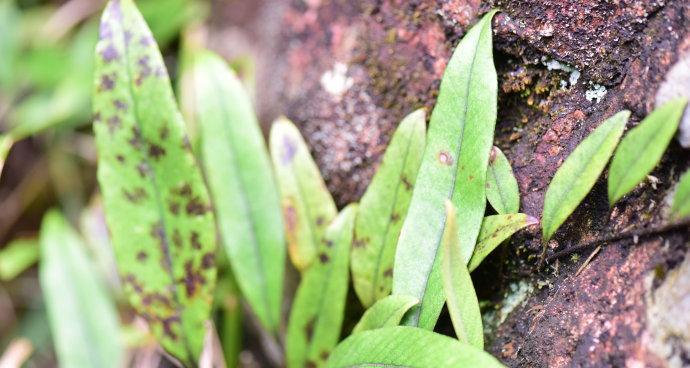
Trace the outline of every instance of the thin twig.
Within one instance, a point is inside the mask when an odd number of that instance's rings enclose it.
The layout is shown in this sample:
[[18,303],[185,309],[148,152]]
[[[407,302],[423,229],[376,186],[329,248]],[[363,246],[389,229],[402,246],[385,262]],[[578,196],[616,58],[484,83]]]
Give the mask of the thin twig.
[[580,267],[575,274],[575,276],[578,276],[586,267],[591,261],[599,252],[601,249],[601,245],[599,245],[590,255]]
[[603,239],[599,239],[578,245],[573,246],[558,252],[550,256],[546,260],[547,264],[555,260],[586,249],[599,244],[603,245],[603,244],[635,237],[639,238],[643,238],[660,234],[677,231],[690,228],[690,218],[664,225],[660,227],[644,229],[633,230],[619,233]]

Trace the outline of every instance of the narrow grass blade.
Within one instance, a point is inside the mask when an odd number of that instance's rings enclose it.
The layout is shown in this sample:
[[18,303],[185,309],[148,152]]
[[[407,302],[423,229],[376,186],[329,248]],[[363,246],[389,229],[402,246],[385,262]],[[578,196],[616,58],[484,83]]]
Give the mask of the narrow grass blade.
[[163,60],[148,28],[132,0],[111,0],[104,11],[100,28],[100,37],[96,49],[96,67],[94,91],[94,126],[99,157],[98,178],[103,197],[104,209],[125,291],[130,303],[140,315],[146,319],[158,340],[167,351],[185,364],[191,365],[198,361],[204,342],[204,323],[209,317],[216,274],[215,264],[216,234],[213,216],[206,188],[184,132],[184,125],[175,101]]
[[0,280],[4,281],[8,281],[13,279],[21,273],[36,263],[39,257],[39,245],[37,239],[25,238],[20,238],[12,241],[0,250]]
[[446,201],[446,222],[442,240],[443,253],[441,263],[444,293],[446,297],[447,306],[456,335],[459,340],[483,350],[483,331],[481,315],[477,298],[470,274],[464,257],[462,256],[456,220],[457,215],[453,203]]
[[629,111],[624,110],[607,119],[579,144],[557,171],[548,188],[545,195],[542,218],[543,240],[548,241],[562,224],[570,215],[590,191],[603,171],[621,137],[630,113]]
[[200,52],[193,57],[190,74],[194,84],[195,114],[200,130],[202,159],[219,226],[219,230],[236,279],[242,293],[263,326],[271,332],[276,332],[279,325],[285,258],[285,243],[279,198],[271,167],[269,156],[251,102],[239,80],[222,59],[209,52]]
[[367,309],[359,321],[353,329],[352,334],[356,333],[376,329],[387,327],[393,327],[399,325],[405,313],[412,307],[420,302],[413,297],[402,295],[390,295],[377,301],[374,305]]
[[521,213],[511,214],[488,216],[484,218],[476,246],[473,254],[468,266],[470,272],[474,271],[489,254],[503,242],[518,231],[528,226],[538,224],[538,219]]
[[317,249],[317,258],[305,273],[298,288],[291,312],[287,332],[286,355],[288,367],[321,366],[339,340],[344,313],[348,284],[349,268],[349,253],[352,237],[356,205],[348,205],[328,227]]
[[518,213],[520,201],[518,185],[510,164],[506,157],[499,148],[494,146],[491,152],[487,173],[486,186],[486,195],[489,202],[498,214]]
[[39,274],[57,357],[60,367],[71,368],[91,367],[118,368],[122,366],[123,358],[118,319],[114,302],[107,293],[107,288],[88,258],[82,241],[60,213],[51,210],[44,217],[40,232],[41,256]]
[[411,367],[424,368],[451,367],[456,368],[479,367],[485,368],[504,367],[495,358],[480,349],[452,338],[422,329],[404,326],[398,326],[368,331],[352,335],[336,347],[328,361],[327,367],[332,368],[355,367]]
[[425,111],[420,109],[407,116],[400,124],[389,144],[380,166],[360,202],[355,227],[355,235],[351,259],[351,265],[354,289],[363,305],[369,307],[382,298],[390,294],[392,285],[393,267],[396,246],[402,225],[406,216],[412,193],[425,145]]
[[440,272],[437,261],[445,219],[444,203],[450,198],[458,210],[457,220],[464,230],[459,234],[463,257],[469,262],[479,232],[486,205],[485,185],[488,162],[493,140],[496,116],[497,94],[497,78],[493,62],[491,20],[496,11],[491,11],[469,30],[455,50],[449,62],[441,83],[438,99],[431,117],[426,148],[406,219],[402,228],[394,262],[393,293],[413,296],[421,300],[421,305],[412,309],[405,324],[433,329],[445,299],[442,292]]
[[677,185],[672,203],[670,218],[675,221],[690,217],[690,170],[682,175]]
[[680,98],[671,101],[656,109],[637,126],[629,131],[622,140],[615,152],[609,169],[608,186],[608,193],[609,203],[612,207],[616,202],[635,188],[651,172],[661,159],[677,129],[687,102],[686,98]]
[[298,270],[303,271],[313,262],[325,230],[337,213],[335,205],[301,135],[295,126],[288,119],[282,118],[275,121],[271,129],[270,140],[271,154],[281,197],[285,232],[288,244],[288,252],[292,262]]

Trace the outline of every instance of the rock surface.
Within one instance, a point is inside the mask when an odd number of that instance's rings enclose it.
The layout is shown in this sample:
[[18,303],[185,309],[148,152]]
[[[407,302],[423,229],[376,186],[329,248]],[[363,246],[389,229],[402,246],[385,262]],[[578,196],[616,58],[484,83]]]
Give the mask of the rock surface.
[[[418,107],[432,108],[442,73],[453,48],[468,27],[493,6],[504,10],[494,18],[494,44],[500,91],[496,141],[514,166],[521,193],[521,211],[539,218],[547,185],[560,164],[581,140],[605,118],[624,108],[633,111],[630,126],[637,124],[655,105],[655,96],[668,71],[690,47],[690,7],[686,0],[622,0],[613,2],[601,0],[497,0],[492,3],[473,0],[386,0],[366,1],[332,0],[236,1],[216,13],[215,28],[236,20],[234,29],[212,29],[211,45],[228,56],[246,52],[257,56],[257,99],[261,120],[266,124],[281,113],[294,120],[305,136],[339,206],[358,199],[365,190],[398,120]],[[510,366],[549,367],[586,366],[664,367],[665,363],[648,340],[646,298],[683,259],[687,252],[690,231],[684,229],[638,240],[628,239],[604,247],[578,274],[591,249],[535,271],[541,248],[539,233],[522,233],[473,274],[481,297],[498,303],[511,281],[526,280],[536,286],[534,292],[494,331],[488,349]],[[659,180],[647,182],[610,210],[606,198],[605,183],[602,179],[549,245],[548,254],[625,230],[662,225],[666,199],[679,175],[690,167],[690,154],[674,142],[653,176]],[[690,365],[686,341],[674,345],[681,364]]]

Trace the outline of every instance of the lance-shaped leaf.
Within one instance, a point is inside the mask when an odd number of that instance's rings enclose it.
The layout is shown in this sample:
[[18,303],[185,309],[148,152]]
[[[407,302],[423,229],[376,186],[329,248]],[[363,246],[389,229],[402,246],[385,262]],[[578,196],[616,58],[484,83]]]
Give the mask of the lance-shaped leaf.
[[413,297],[404,295],[390,295],[379,300],[369,308],[365,312],[358,323],[354,327],[352,333],[356,333],[376,329],[387,327],[393,327],[399,325],[405,313],[412,307],[420,302]]
[[518,231],[528,226],[538,224],[538,219],[521,213],[509,214],[488,216],[483,219],[482,225],[476,246],[467,268],[470,272],[474,271],[489,254],[504,241]]
[[586,137],[575,149],[563,163],[554,176],[545,194],[544,205],[542,220],[543,240],[548,241],[556,231],[590,191],[604,169],[621,137],[630,113],[629,111],[625,110],[610,117]]
[[481,314],[476,294],[465,259],[462,255],[458,233],[458,227],[456,221],[456,211],[452,202],[446,201],[446,219],[445,228],[442,239],[442,250],[441,263],[443,283],[443,289],[454,330],[458,339],[483,350],[483,331]]
[[199,52],[193,59],[190,72],[193,83],[195,113],[201,136],[201,155],[219,226],[219,230],[237,282],[243,295],[266,329],[275,332],[279,325],[285,257],[285,244],[279,199],[263,137],[250,100],[239,80],[222,59],[209,52]]
[[118,321],[114,302],[107,293],[106,285],[99,276],[88,257],[82,241],[60,213],[51,210],[44,217],[40,235],[41,256],[39,274],[57,357],[61,367],[122,367],[123,354]]
[[480,349],[452,338],[422,329],[404,326],[398,326],[362,332],[351,336],[338,345],[329,358],[327,368],[384,366],[389,367],[412,367],[423,368],[454,367],[458,368],[477,367],[487,368],[504,367],[495,358]]
[[136,311],[147,320],[158,340],[166,350],[186,364],[198,361],[204,338],[204,321],[209,318],[216,272],[214,261],[216,248],[214,219],[203,179],[185,136],[183,122],[175,102],[163,60],[150,32],[132,0],[111,0],[104,11],[97,48],[94,99],[94,126],[99,157],[98,175],[107,220],[125,292]]
[[37,262],[39,255],[39,245],[37,239],[25,238],[20,238],[12,241],[0,250],[0,280],[4,281],[8,281],[13,279]]
[[337,214],[337,210],[331,197],[302,137],[297,128],[287,118],[280,118],[273,124],[270,135],[270,144],[271,154],[280,192],[289,255],[292,262],[298,270],[303,271],[314,261],[317,249],[324,234],[325,229]]
[[322,366],[333,347],[337,344],[341,331],[348,285],[348,276],[349,253],[352,237],[356,205],[348,205],[328,227],[318,246],[316,260],[305,272],[297,291],[291,311],[287,332],[286,355],[288,367]]
[[655,110],[636,127],[629,131],[621,141],[616,150],[610,165],[608,181],[608,197],[611,207],[617,201],[636,187],[654,168],[658,164],[673,136],[676,131],[687,102],[685,98],[678,98],[667,103]]
[[499,148],[494,146],[491,152],[488,166],[486,184],[486,198],[498,214],[514,213],[518,213],[520,201],[518,185],[510,164],[506,157]]
[[354,289],[363,305],[368,307],[378,300],[390,294],[392,284],[393,264],[396,246],[402,225],[407,212],[425,144],[425,111],[421,109],[412,113],[402,120],[387,149],[380,166],[360,202],[355,225],[355,235],[351,259],[351,265]]
[[670,217],[673,220],[680,220],[690,216],[690,170],[682,175],[676,187],[672,203]]
[[406,322],[429,329],[433,328],[444,302],[437,259],[445,222],[445,201],[451,199],[458,211],[457,220],[464,230],[459,234],[463,257],[469,261],[479,232],[486,205],[485,180],[495,127],[497,98],[497,78],[493,62],[491,20],[495,10],[483,17],[464,37],[451,57],[442,80],[436,105],[431,116],[426,148],[406,219],[401,232],[394,264],[393,293],[411,295],[421,300],[421,305],[412,309]]

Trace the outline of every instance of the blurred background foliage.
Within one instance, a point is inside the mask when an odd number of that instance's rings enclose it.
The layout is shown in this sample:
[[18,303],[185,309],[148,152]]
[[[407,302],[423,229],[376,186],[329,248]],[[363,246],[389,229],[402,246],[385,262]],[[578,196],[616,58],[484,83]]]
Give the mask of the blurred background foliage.
[[[105,0],[0,0],[0,367],[51,367],[68,360],[56,345],[51,336],[59,335],[66,324],[49,320],[47,311],[62,298],[69,298],[75,287],[100,288],[108,302],[117,312],[119,338],[123,346],[123,365],[139,367],[166,366],[170,364],[146,330],[144,323],[129,310],[120,294],[120,287],[96,186],[96,155],[91,128],[91,96],[93,80],[93,58],[99,19]],[[185,54],[191,48],[204,46],[205,22],[212,4],[204,0],[138,0],[137,4],[151,28],[164,56],[174,85],[183,86],[181,77]],[[225,265],[219,265],[220,276],[216,300],[216,325],[228,367],[236,366],[242,349],[240,342],[243,320],[236,287]],[[66,220],[54,219],[42,227],[67,237],[70,249],[62,249],[41,236],[41,222],[52,207]],[[238,70],[249,90],[253,92],[253,61],[251,56],[241,55],[229,62]],[[83,269],[93,269],[95,282],[82,285]],[[44,273],[54,275],[55,268],[75,271],[52,277],[40,276]],[[252,356],[244,356],[243,367],[259,364]],[[47,282],[53,290],[49,294],[41,291]],[[42,258],[48,251],[52,255],[49,263]],[[75,355],[87,347],[72,347]],[[186,98],[178,93],[183,111]],[[194,135],[194,123],[189,121],[190,134]]]

